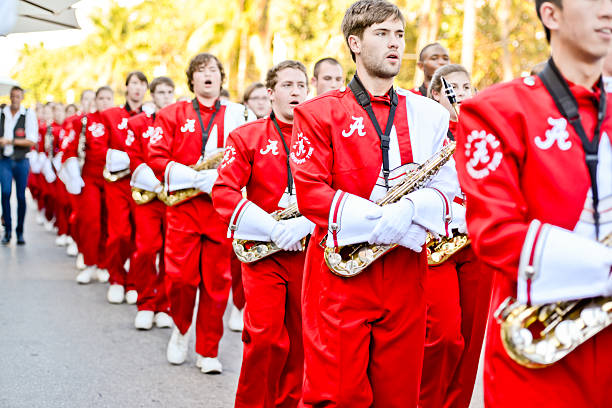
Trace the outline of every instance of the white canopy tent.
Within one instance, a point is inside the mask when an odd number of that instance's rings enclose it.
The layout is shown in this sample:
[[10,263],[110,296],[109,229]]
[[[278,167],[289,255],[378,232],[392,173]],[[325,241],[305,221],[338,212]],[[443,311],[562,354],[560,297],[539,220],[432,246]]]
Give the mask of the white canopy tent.
[[14,86],[18,85],[19,84],[15,81],[7,77],[1,77],[0,75],[0,96],[8,95],[10,93],[10,89]]
[[0,12],[3,16],[0,26],[0,35],[5,35],[13,33],[23,33],[41,31],[46,31],[68,29],[79,29],[80,27],[76,18],[75,10],[69,7],[79,0],[3,0],[0,4]]

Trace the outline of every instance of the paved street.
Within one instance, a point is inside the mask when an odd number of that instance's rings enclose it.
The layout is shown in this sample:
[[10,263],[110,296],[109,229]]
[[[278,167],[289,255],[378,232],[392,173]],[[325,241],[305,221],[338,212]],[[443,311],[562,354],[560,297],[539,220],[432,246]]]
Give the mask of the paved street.
[[[136,312],[136,306],[107,304],[105,297],[107,285],[96,283],[79,287],[75,282],[76,271],[73,258],[66,256],[64,250],[54,246],[55,235],[46,231],[34,222],[34,205],[30,202],[25,237],[28,245],[18,248],[13,241],[9,248],[0,246],[0,407],[190,407],[223,408],[232,407],[240,366],[242,348],[239,334],[226,330],[220,346],[220,359],[224,367],[223,375],[209,376],[202,374],[194,367],[193,335],[188,360],[183,366],[170,366],[165,360],[165,349],[170,333],[170,329],[156,329],[146,332],[140,332],[133,328],[133,319]],[[477,399],[481,398],[481,389],[476,392]],[[471,407],[482,407],[480,402]]]

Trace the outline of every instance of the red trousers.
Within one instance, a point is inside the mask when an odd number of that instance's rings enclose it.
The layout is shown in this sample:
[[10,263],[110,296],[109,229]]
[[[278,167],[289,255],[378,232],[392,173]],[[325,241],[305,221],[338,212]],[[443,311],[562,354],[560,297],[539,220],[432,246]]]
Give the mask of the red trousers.
[[232,253],[230,261],[231,266],[232,290],[232,298],[234,306],[240,310],[242,310],[245,306],[245,296],[242,278],[242,262],[238,260],[236,256]]
[[470,403],[476,377],[486,325],[491,293],[492,274],[477,259],[472,249],[468,247],[459,252],[442,264],[429,269],[426,288],[427,308],[427,326],[419,406],[423,408],[451,407],[468,408]]
[[486,407],[495,408],[515,407],[534,408],[546,407],[565,408],[612,408],[612,327],[608,327],[586,342],[557,363],[543,369],[531,369],[520,366],[508,357],[501,342],[499,325],[492,315],[500,303],[508,296],[516,296],[516,282],[512,282],[505,276],[498,273],[494,275],[493,294],[489,319],[485,351],[484,390]]
[[179,207],[167,211],[167,225],[165,247],[166,288],[170,304],[170,312],[176,326],[183,335],[187,332],[192,322],[197,293],[199,288],[199,300],[196,321],[196,352],[205,357],[216,357],[218,353],[218,344],[223,334],[223,315],[227,305],[231,283],[230,258],[233,254],[230,240],[224,235],[227,228],[216,214],[208,217],[207,228],[203,231],[189,231],[184,227],[192,222],[182,217]]
[[303,281],[302,308],[305,363],[303,402],[305,407],[373,407],[396,408],[417,407],[425,333],[425,311],[424,287],[427,268],[425,251],[419,254],[401,247],[395,249],[374,263],[359,275],[351,278],[338,277],[330,272],[323,259],[323,250],[319,244],[323,236],[316,234],[308,247]]
[[[159,199],[152,202],[134,207],[134,218],[136,230],[136,249],[130,269],[130,277],[138,293],[137,310],[147,310],[157,312],[169,312],[169,305],[166,293],[165,282],[165,272],[163,250],[163,243],[165,231],[165,218],[166,206]],[[155,264],[159,254],[159,269]]]
[[303,269],[305,257],[303,252],[296,253],[284,252],[251,264],[243,264],[243,283],[247,301],[244,314],[243,348],[243,359],[236,397],[235,407],[255,407],[259,408],[290,407],[297,407],[300,401],[303,375],[303,349],[301,315],[301,293]]
[[52,183],[48,183],[43,177],[41,185],[41,196],[45,213],[45,217],[48,221],[52,221],[55,216],[56,204],[56,192],[55,181]]
[[38,209],[41,210],[42,208],[40,202],[40,174],[37,174],[30,172],[28,177],[28,181],[27,185],[34,200],[37,201]]
[[[110,276],[109,280],[110,284],[118,284],[126,286],[126,290],[134,289],[133,285],[125,269],[124,265],[128,258],[133,256],[135,248],[134,244],[133,211],[135,204],[131,196],[130,177],[125,177],[115,182],[109,182],[105,181],[105,197],[108,220],[107,225],[108,236],[107,243],[107,268]],[[132,270],[133,260],[130,260],[130,270]]]
[[71,204],[69,195],[63,182],[58,179],[57,178],[53,184],[55,189],[55,215],[56,219],[55,223],[58,230],[57,235],[69,235],[70,231],[69,221],[71,210]]
[[77,221],[79,241],[79,249],[84,258],[84,263],[88,266],[97,266],[102,269],[106,269],[106,220],[105,197],[104,188],[105,182],[102,177],[84,177],[84,186],[80,195],[77,196]]

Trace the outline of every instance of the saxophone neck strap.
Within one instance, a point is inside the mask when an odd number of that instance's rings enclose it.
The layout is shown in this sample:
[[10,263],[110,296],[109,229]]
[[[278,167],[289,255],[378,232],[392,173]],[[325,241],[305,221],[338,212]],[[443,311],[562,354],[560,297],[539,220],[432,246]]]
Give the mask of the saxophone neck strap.
[[197,115],[199,122],[202,134],[202,139],[201,158],[204,159],[206,146],[211,128],[215,118],[220,109],[221,105],[220,101],[221,100],[217,99],[214,105],[214,111],[205,129],[204,126],[200,110],[199,102],[196,97],[192,101],[192,105]]
[[398,97],[392,86],[389,91],[390,103],[390,108],[387,122],[385,132],[383,133],[372,108],[371,101],[369,94],[356,74],[349,84],[349,88],[362,108],[366,111],[376,131],[380,141],[382,156],[382,170],[386,189],[389,190],[389,176],[390,172],[389,165],[389,156],[390,136],[398,103]]
[[591,182],[592,192],[593,213],[596,233],[596,238],[599,239],[600,215],[598,209],[599,198],[597,182],[598,150],[602,123],[605,119],[606,115],[607,96],[601,76],[598,81],[598,85],[600,93],[597,122],[592,140],[589,140],[583,126],[578,108],[578,104],[567,83],[551,57],[544,70],[538,75],[554,101],[557,108],[562,115],[572,126],[580,138],[585,155],[585,160]]
[[290,154],[289,148],[284,138],[281,130],[277,120],[273,111],[272,111],[270,115],[270,119],[272,120],[275,127],[283,144],[286,153],[287,179],[287,190],[290,197],[293,191],[293,179],[289,160]]

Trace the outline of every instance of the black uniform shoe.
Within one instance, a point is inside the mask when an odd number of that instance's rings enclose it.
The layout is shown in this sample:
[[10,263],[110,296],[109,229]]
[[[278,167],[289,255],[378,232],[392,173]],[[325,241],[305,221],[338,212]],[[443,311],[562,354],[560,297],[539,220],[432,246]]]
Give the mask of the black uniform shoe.
[[24,235],[20,234],[18,235],[17,236],[17,245],[25,245],[25,241],[23,236]]
[[2,245],[6,246],[10,244],[11,236],[9,234],[5,234],[5,235],[1,242]]

